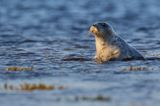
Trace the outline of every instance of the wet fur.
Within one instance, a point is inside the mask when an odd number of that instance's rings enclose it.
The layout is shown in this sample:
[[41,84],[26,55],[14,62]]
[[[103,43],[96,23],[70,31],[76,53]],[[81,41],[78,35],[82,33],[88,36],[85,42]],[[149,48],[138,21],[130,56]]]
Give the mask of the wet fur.
[[136,59],[144,59],[144,57],[134,48],[129,45],[121,38],[116,34],[112,28],[110,29],[109,33],[103,30],[106,30],[101,28],[101,27],[98,28],[100,28],[99,32],[96,32],[95,35],[96,54],[95,58],[98,63],[103,63],[110,60],[119,60]]

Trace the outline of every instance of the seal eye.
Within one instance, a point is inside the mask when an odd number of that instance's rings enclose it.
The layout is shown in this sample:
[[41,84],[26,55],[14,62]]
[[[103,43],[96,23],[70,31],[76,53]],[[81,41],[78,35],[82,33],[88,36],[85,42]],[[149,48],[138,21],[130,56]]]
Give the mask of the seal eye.
[[100,24],[104,27],[106,27],[106,24],[104,23]]

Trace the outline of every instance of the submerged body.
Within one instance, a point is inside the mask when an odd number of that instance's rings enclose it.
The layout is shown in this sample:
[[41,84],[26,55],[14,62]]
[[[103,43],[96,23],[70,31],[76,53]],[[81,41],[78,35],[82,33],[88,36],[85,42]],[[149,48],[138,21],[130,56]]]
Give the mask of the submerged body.
[[111,26],[105,23],[99,23],[92,25],[90,29],[90,32],[94,34],[95,38],[96,46],[96,54],[95,58],[98,63],[103,63],[110,60],[117,60],[134,59],[144,59],[144,57],[134,48],[129,45],[121,38],[117,35]]

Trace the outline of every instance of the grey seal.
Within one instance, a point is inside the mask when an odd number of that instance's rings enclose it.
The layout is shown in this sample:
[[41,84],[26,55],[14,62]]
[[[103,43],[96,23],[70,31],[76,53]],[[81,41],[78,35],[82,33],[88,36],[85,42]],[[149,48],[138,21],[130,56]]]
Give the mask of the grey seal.
[[103,22],[99,23],[96,23],[91,26],[89,31],[93,34],[95,38],[96,52],[95,58],[98,63],[102,63],[106,62],[110,60],[119,60],[136,59],[144,59],[143,55],[139,52],[133,47],[131,46],[126,42],[116,33],[112,27],[112,26],[107,23]]

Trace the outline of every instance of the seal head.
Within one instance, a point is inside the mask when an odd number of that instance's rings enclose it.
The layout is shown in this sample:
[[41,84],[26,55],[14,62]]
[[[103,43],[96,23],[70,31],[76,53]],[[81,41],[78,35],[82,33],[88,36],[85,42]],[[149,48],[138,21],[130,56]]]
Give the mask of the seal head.
[[[90,32],[92,33],[97,37],[103,37],[110,36],[114,34],[115,32],[114,33],[113,29],[109,24],[105,23],[95,23],[97,24],[93,24],[90,28]],[[104,35],[105,35],[106,36],[104,36]]]
[[96,54],[95,58],[98,63],[103,63],[110,60],[114,60],[137,59],[143,58],[143,56],[134,48],[129,45],[120,37],[118,35],[114,30],[111,25],[110,25],[107,23],[96,23],[91,26],[89,31],[94,35],[95,39],[96,50]]

